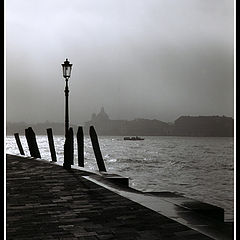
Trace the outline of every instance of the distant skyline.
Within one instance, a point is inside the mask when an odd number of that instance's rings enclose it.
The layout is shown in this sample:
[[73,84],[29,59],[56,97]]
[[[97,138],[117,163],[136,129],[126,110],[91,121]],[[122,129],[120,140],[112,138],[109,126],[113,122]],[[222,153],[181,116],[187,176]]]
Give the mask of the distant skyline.
[[64,93],[65,81],[62,76],[61,65],[67,57],[73,65],[72,75],[69,81],[70,93],[70,124],[81,124],[91,119],[92,113],[98,113],[103,106],[111,119],[122,119],[131,120],[137,118],[157,119],[168,122],[172,122],[182,115],[201,116],[223,115],[233,117],[234,107],[234,0],[173,0],[169,1],[161,0],[71,0],[67,2],[62,0],[41,1],[17,0],[6,0],[5,4],[6,48],[6,120],[13,122],[39,123],[48,121],[53,122],[64,122]]
[[[167,123],[171,123],[169,124],[176,122],[174,121],[182,117],[222,117],[233,118],[232,116],[222,115],[180,115],[175,119],[171,121],[164,121],[163,119],[155,118],[141,118],[141,117],[129,119],[116,119],[109,117],[109,120],[117,120],[130,121],[138,119],[153,120],[158,120]],[[34,124],[42,124],[49,123],[64,124],[64,119],[63,119],[59,121],[53,121],[45,120],[41,122],[35,121],[36,122],[32,121],[28,122],[22,121],[7,121],[7,123],[11,123],[15,124],[19,123]],[[77,124],[83,125],[87,122],[91,121],[92,115],[95,114],[99,114],[100,110],[99,112],[94,113],[90,116],[88,120],[81,123],[81,122],[75,123],[73,122],[69,124],[71,125],[79,125]],[[107,115],[109,116],[108,113]]]

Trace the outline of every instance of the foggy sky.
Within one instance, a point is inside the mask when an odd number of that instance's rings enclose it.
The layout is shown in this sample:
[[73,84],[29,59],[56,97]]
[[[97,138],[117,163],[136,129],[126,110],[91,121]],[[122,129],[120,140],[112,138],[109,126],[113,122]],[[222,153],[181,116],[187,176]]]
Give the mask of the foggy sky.
[[86,121],[90,120],[92,113],[98,113],[103,106],[111,119],[123,119],[146,118],[172,122],[181,115],[218,115],[233,116],[234,52],[234,28],[233,1],[227,0],[87,0],[34,0],[7,0],[5,6],[6,38],[6,115],[7,121],[17,122],[22,121],[33,123],[49,121],[64,122],[64,93],[65,81],[63,77],[61,65],[67,57],[73,65],[72,74],[69,81],[70,93],[70,123],[81,124]]

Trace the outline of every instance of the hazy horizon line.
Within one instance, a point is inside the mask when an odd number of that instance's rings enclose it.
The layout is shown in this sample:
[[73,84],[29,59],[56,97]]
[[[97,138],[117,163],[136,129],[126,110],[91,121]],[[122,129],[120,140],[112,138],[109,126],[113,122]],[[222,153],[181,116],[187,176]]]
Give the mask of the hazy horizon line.
[[[178,118],[183,117],[223,117],[230,118],[234,119],[234,116],[220,115],[181,115],[178,117],[173,121],[164,121],[158,118],[142,118],[138,117],[130,120],[128,119],[110,119],[109,117],[109,120],[116,121],[114,120],[125,121],[133,121],[138,119],[151,120],[156,120],[167,123],[174,123]],[[66,122],[62,121],[62,122],[46,120],[41,122],[33,122],[19,121],[12,121],[6,120],[6,123],[11,123],[15,124],[18,123],[35,124],[52,123],[60,124],[64,124]],[[76,125],[80,123],[77,123],[73,122],[69,124],[71,124]],[[90,120],[87,121],[83,121],[85,122],[81,124],[85,124],[87,122],[92,121]]]

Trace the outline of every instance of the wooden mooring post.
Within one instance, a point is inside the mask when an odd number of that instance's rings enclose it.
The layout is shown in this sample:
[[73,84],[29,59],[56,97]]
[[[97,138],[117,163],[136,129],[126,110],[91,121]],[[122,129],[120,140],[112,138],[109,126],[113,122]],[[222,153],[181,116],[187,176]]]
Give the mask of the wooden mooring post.
[[69,128],[66,136],[64,147],[64,160],[63,167],[66,169],[71,169],[71,165],[75,164],[74,163],[73,159],[74,153],[74,149],[73,145],[74,147],[73,136],[73,129],[71,128]]
[[93,126],[90,126],[90,128],[89,132],[93,148],[97,163],[99,170],[100,171],[106,172],[105,164],[104,163],[101,152],[98,140],[97,134]]
[[31,156],[37,158],[41,158],[41,157],[37,143],[36,138],[36,136],[32,128],[30,127],[27,129],[25,129],[25,134],[29,149],[30,153]]
[[18,147],[21,155],[25,155],[23,148],[21,143],[20,138],[18,133],[14,133],[14,134],[16,141]]
[[47,133],[49,145],[51,156],[53,162],[57,162],[56,152],[55,149],[53,137],[52,128],[48,128],[47,131]]
[[77,134],[77,138],[78,154],[78,166],[83,167],[84,167],[84,138],[83,129],[80,125],[78,128]]
[[74,139],[73,128],[71,127],[69,128],[70,142],[70,155],[71,165],[74,165]]

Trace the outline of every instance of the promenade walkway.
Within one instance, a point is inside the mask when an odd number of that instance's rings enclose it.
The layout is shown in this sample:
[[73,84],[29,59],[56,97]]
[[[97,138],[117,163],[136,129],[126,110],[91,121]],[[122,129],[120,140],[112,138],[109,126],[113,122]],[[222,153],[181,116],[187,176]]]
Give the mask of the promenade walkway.
[[68,171],[58,165],[42,160],[11,155],[7,155],[6,163],[7,173],[7,177],[6,182],[7,186],[7,239],[71,239],[94,240],[119,239],[129,240],[133,239],[156,240],[166,239],[171,240],[177,239],[181,240],[206,240],[211,238],[137,203],[115,193],[89,180],[83,176],[91,175],[91,173],[74,169]]

